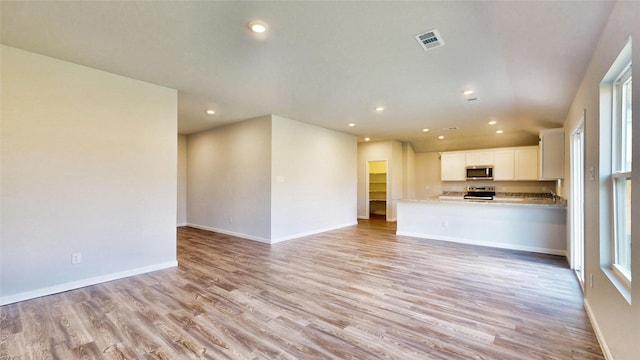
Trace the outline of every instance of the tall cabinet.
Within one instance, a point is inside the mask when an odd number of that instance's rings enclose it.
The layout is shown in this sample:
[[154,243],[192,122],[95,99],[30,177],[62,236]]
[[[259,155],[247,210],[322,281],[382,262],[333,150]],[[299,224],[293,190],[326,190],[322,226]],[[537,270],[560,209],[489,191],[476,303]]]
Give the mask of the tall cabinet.
[[541,180],[552,180],[564,178],[564,128],[559,128],[557,129],[549,129],[540,131],[539,143],[540,159],[540,170],[539,175]]

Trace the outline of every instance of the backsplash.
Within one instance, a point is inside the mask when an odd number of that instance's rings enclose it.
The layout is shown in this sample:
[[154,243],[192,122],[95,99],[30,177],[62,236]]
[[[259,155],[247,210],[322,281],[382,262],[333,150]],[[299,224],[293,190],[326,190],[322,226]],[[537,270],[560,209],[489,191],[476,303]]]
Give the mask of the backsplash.
[[[507,197],[524,198],[543,199],[548,198],[552,198],[553,196],[550,191],[545,193],[543,192],[496,192],[496,197]],[[465,192],[463,191],[443,191],[441,195],[448,196],[464,196]]]
[[474,181],[472,182],[443,182],[441,185],[441,189],[442,193],[449,192],[464,192],[466,186],[491,186],[495,187],[497,193],[524,193],[528,194],[535,193],[549,193],[552,191],[556,192],[556,181],[533,181],[515,182],[517,181],[505,182],[479,181]]

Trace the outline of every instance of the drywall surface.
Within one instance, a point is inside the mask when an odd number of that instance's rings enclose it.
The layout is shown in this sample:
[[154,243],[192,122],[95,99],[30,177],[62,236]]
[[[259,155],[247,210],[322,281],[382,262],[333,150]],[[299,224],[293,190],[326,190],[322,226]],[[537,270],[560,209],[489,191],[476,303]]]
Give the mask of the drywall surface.
[[404,179],[405,167],[403,151],[403,144],[395,140],[391,140],[392,155],[391,160],[388,165],[389,169],[389,177],[390,181],[389,188],[391,192],[389,196],[391,204],[388,204],[387,221],[397,221],[397,201],[403,198],[404,194],[403,188],[405,184]]
[[271,223],[271,241],[276,242],[350,225],[357,224],[356,200],[357,196],[356,170],[357,162],[357,140],[355,136],[315,126],[273,115],[272,120]]
[[184,135],[178,135],[178,148],[177,173],[178,171],[177,180],[177,226],[185,226],[187,223],[187,137]]
[[415,199],[416,195],[416,167],[415,169],[416,161],[416,154],[411,144],[409,143],[403,143],[403,166],[404,170],[403,175],[403,199]]
[[[176,91],[28,52],[2,45],[1,50],[1,140],[0,303],[9,303],[126,276],[176,265],[177,107]],[[72,253],[80,253],[80,263],[72,264]]]
[[224,233],[264,242],[271,241],[271,115],[248,120],[188,136],[187,207],[188,225]]
[[[631,36],[633,38],[632,50],[633,74],[637,76],[640,63],[640,27],[637,22],[640,17],[640,3],[632,1],[625,2],[621,1],[615,4],[581,84],[575,97],[565,123],[565,143],[569,143],[568,138],[578,122],[585,113],[585,204],[585,243],[586,307],[589,311],[595,331],[603,345],[603,349],[610,358],[618,360],[637,359],[640,352],[640,344],[638,337],[640,330],[640,246],[632,246],[632,264],[631,303],[627,302],[606,274],[606,262],[611,235],[606,226],[609,220],[609,179],[607,166],[610,156],[605,148],[609,142],[608,135],[600,132],[609,125],[601,123],[600,106],[600,83]],[[640,126],[636,126],[640,115],[640,81],[633,81],[633,148],[632,213],[633,219],[637,219],[640,209]],[[637,245],[640,238],[640,222],[634,220],[631,226],[632,242]],[[564,184],[566,188],[562,193],[569,194],[570,178],[566,177]],[[570,165],[569,152],[566,151],[566,166]],[[594,168],[594,177],[591,181],[589,171]],[[590,279],[593,275],[593,287]]]

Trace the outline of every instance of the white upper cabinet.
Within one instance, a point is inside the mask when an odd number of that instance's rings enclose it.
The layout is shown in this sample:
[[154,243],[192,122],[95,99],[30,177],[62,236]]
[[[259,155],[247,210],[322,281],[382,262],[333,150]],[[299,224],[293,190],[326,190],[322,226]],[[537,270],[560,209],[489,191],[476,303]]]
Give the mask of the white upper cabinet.
[[465,152],[445,152],[441,154],[441,181],[466,181],[465,160]]
[[538,180],[538,149],[537,145],[532,147],[528,147],[518,148],[514,150],[515,169],[514,176],[514,180]]
[[542,180],[552,180],[564,178],[564,129],[561,128],[555,129],[542,130],[540,133],[540,171],[539,178]]
[[466,166],[475,166],[494,165],[494,150],[477,150],[475,151],[470,151],[465,153]]
[[538,180],[538,165],[539,161],[538,156],[539,151],[537,146],[531,146],[527,147],[503,148],[481,150],[446,152],[441,153],[441,181],[466,181],[466,166],[478,166],[489,165],[493,166],[493,173],[494,181],[501,181]]
[[515,174],[515,153],[513,149],[508,149],[504,150],[496,150],[494,154],[494,160],[495,160],[493,172],[494,180],[499,181],[514,180]]

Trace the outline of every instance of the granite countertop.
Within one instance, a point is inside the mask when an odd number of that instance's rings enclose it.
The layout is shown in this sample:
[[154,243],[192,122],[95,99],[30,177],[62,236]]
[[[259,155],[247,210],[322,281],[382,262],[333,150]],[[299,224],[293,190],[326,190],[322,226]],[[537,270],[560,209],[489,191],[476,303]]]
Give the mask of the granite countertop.
[[470,204],[482,204],[505,205],[532,206],[555,207],[566,208],[567,204],[567,200],[560,197],[552,197],[551,194],[539,193],[497,193],[493,200],[463,199],[464,194],[461,192],[446,192],[442,194],[428,199],[405,199],[403,200],[411,201],[459,203]]

